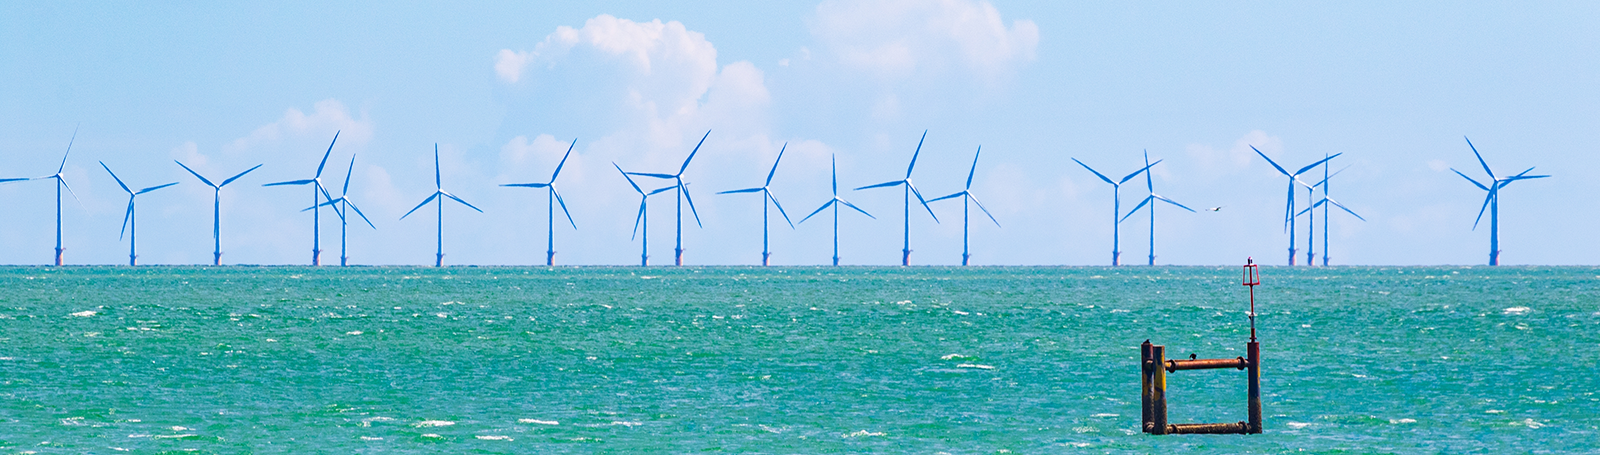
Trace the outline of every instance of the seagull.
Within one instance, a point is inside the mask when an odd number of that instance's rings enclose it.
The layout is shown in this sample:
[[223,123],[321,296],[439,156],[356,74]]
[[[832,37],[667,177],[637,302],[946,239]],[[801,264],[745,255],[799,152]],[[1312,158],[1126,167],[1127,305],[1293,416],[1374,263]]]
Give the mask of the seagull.
[[1214,207],[1206,209],[1206,210],[1214,212],[1217,212],[1221,210],[1224,206],[1217,206],[1219,207]]

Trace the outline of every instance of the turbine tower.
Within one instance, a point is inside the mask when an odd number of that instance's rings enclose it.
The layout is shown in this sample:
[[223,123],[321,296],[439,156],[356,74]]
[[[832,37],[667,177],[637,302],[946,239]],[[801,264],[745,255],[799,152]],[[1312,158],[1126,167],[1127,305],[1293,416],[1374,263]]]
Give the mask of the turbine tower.
[[336,133],[319,165],[313,178],[309,179],[278,182],[262,185],[266,186],[303,185],[310,184],[313,188],[313,251],[312,266],[320,266],[320,212],[319,195],[329,201],[333,199],[322,184],[320,177],[328,159],[331,154],[331,150],[336,142],[340,132],[336,131]]
[[62,226],[61,205],[61,191],[64,187],[74,199],[78,200],[68,184],[64,181],[64,166],[68,158],[77,133],[76,128],[56,173],[51,175],[32,178],[32,180],[54,179],[56,183],[56,233],[55,256],[55,266],[63,266]]
[[[350,166],[347,171],[347,175],[343,185],[341,197],[321,204],[330,206],[340,218],[340,229],[341,233],[340,242],[341,249],[340,266],[348,266],[347,241],[347,213],[353,209],[371,228],[376,229],[372,222],[361,212],[354,202],[348,198],[348,189],[353,171],[353,166],[356,155],[352,155]],[[313,210],[308,208],[301,211]]]
[[912,251],[909,247],[909,199],[914,194],[937,224],[938,219],[927,202],[913,184],[911,180],[911,176],[916,160],[920,153],[920,149],[927,134],[926,129],[914,153],[904,179],[856,188],[855,190],[859,190],[885,187],[904,186],[903,190],[904,240],[902,253],[902,266],[909,266],[909,256]]
[[1289,255],[1288,264],[1291,266],[1295,265],[1295,222],[1294,217],[1297,212],[1294,210],[1295,204],[1295,199],[1294,189],[1296,184],[1306,185],[1298,180],[1298,176],[1342,154],[1335,154],[1301,168],[1292,174],[1252,145],[1252,149],[1265,159],[1279,172],[1288,178],[1286,210],[1284,215],[1286,227],[1289,234]]
[[175,160],[176,163],[207,185],[213,188],[214,192],[214,208],[213,227],[214,249],[214,266],[220,266],[220,257],[222,253],[220,251],[220,189],[263,165],[257,165],[223,181],[221,184],[214,183],[197,172],[182,163]]
[[541,183],[502,184],[501,186],[508,187],[547,188],[547,217],[548,221],[547,242],[547,266],[553,266],[553,257],[555,253],[553,249],[553,209],[558,203],[575,231],[576,226],[559,193],[554,186],[554,182],[559,175],[575,144],[577,139],[576,138],[556,168],[548,182]]
[[999,223],[981,204],[970,192],[972,182],[978,158],[981,153],[981,145],[977,151],[963,191],[929,200],[931,202],[958,197],[963,197],[963,243],[962,266],[968,266],[970,255],[968,236],[969,232],[969,202],[976,205],[999,227]]
[[657,178],[674,180],[678,197],[676,213],[677,225],[676,232],[675,265],[682,266],[682,225],[681,210],[684,200],[688,201],[692,213],[698,226],[703,228],[690,196],[687,191],[686,185],[681,178],[695,154],[708,136],[709,130],[684,161],[679,171],[675,174],[643,173],[630,173],[634,175],[647,176]]
[[127,234],[130,244],[129,263],[130,267],[136,265],[136,226],[135,199],[138,195],[179,184],[176,182],[145,188],[136,191],[132,190],[113,173],[103,161],[99,162],[117,182],[122,189],[130,195],[121,232],[119,234],[119,241],[123,233]]
[[1173,200],[1153,192],[1153,180],[1148,169],[1155,164],[1149,162],[1147,150],[1144,154],[1146,166],[1144,173],[1147,180],[1147,188],[1149,195],[1145,198],[1122,219],[1125,220],[1139,210],[1148,204],[1148,211],[1150,220],[1149,233],[1149,266],[1154,266],[1155,256],[1154,251],[1155,201],[1167,202],[1192,213],[1196,211]]
[[1120,224],[1122,217],[1120,210],[1120,186],[1140,174],[1148,171],[1151,166],[1160,162],[1159,160],[1155,163],[1147,163],[1145,167],[1127,175],[1119,180],[1114,181],[1075,158],[1071,158],[1076,162],[1113,187],[1113,257],[1112,266],[1120,266]]
[[435,146],[436,191],[423,201],[400,218],[402,220],[428,203],[437,200],[436,207],[437,217],[437,234],[436,267],[441,267],[443,254],[442,249],[442,207],[444,198],[439,196],[448,197],[480,213],[483,211],[442,189],[442,179],[439,164],[439,157],[437,143]]
[[1500,251],[1498,245],[1498,190],[1515,181],[1551,177],[1547,175],[1525,175],[1535,169],[1531,167],[1520,173],[1505,177],[1496,177],[1469,139],[1466,140],[1488,176],[1488,185],[1479,182],[1452,168],[1451,170],[1487,192],[1486,198],[1474,223],[1474,231],[1483,215],[1486,208],[1491,214],[1491,225],[1489,265],[1494,266],[1500,265],[1498,259]]
[[794,225],[789,219],[775,197],[770,193],[770,185],[778,165],[780,163],[787,144],[785,143],[773,165],[762,187],[724,191],[717,194],[750,193],[761,192],[763,197],[763,240],[762,263],[763,267],[769,265],[770,251],[769,247],[768,216],[767,201],[771,202],[793,229]]
[[[1319,200],[1296,215],[1309,215],[1313,213],[1315,208],[1320,207],[1324,209],[1323,242],[1324,247],[1323,266],[1328,266],[1330,249],[1329,244],[1329,229],[1328,225],[1330,216],[1329,206],[1335,206],[1365,222],[1364,218],[1347,207],[1328,196],[1328,183],[1332,177],[1342,173],[1344,168],[1329,175],[1325,168],[1325,177],[1316,184],[1310,185],[1314,188],[1319,187],[1323,188],[1324,194],[1323,198]],[[1314,229],[1308,237],[1314,237]]]
[[832,199],[801,220],[800,224],[825,209],[833,207],[833,253],[832,260],[833,266],[838,266],[840,257],[838,251],[838,209],[840,205],[847,206],[875,220],[875,217],[863,210],[838,196],[838,191],[836,165],[836,157],[831,156],[832,176]]
[[676,186],[670,186],[657,189],[647,192],[641,189],[631,178],[628,173],[623,170],[613,162],[614,167],[623,175],[633,189],[640,194],[641,200],[633,232],[631,239],[638,236],[642,232],[643,234],[641,246],[641,267],[648,266],[648,226],[647,203],[648,197],[676,188]]

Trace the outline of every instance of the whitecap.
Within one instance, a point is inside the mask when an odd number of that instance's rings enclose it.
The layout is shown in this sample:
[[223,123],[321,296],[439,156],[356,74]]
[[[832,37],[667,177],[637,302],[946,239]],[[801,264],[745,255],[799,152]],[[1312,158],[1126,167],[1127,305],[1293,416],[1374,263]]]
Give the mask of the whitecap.
[[1503,312],[1504,315],[1521,315],[1526,314],[1532,310],[1528,307],[1517,306],[1519,307],[1512,307],[1504,309]]
[[350,331],[345,333],[347,335],[361,335],[364,333],[361,331]]
[[951,353],[940,357],[944,360],[959,359],[957,358],[964,359],[974,358],[973,357],[967,356],[960,354],[955,353]]
[[642,425],[642,422],[620,421],[612,421],[609,425],[619,425],[627,427],[633,427]]
[[1519,422],[1513,422],[1513,425],[1521,425],[1526,426],[1531,429],[1537,429],[1546,426],[1544,423],[1535,420],[1531,418],[1529,418]]
[[423,434],[420,436],[424,438],[439,439],[443,439],[443,436],[442,436],[438,434],[429,433],[427,434]]
[[475,435],[476,439],[483,440],[493,440],[510,441],[514,440],[511,437],[503,435]]
[[518,423],[532,424],[549,425],[559,425],[559,421],[549,420],[545,420],[531,419],[526,418],[522,419],[518,419]]
[[95,311],[91,310],[84,310],[86,311],[75,312],[70,314],[70,316],[77,317],[90,317],[99,314]]
[[1402,418],[1398,419],[1391,419],[1388,421],[1392,424],[1401,424],[1416,423],[1417,421],[1411,418]]
[[1289,422],[1285,424],[1294,429],[1299,429],[1304,428],[1311,425],[1310,423],[1298,422]]
[[384,439],[380,437],[379,437],[361,436],[360,439],[364,441],[379,441]]
[[977,364],[959,364],[956,368],[967,368],[980,369],[991,370],[996,368],[994,366]]
[[858,430],[858,431],[842,435],[842,437],[848,438],[853,437],[885,436],[887,434],[883,432],[873,432],[865,430]]
[[422,427],[439,427],[455,425],[457,423],[452,421],[436,420],[425,420],[412,425],[415,427],[421,428]]
[[1502,414],[1507,412],[1503,410],[1491,409],[1486,411],[1486,413],[1491,414]]
[[1120,417],[1120,415],[1119,414],[1109,413],[1096,413],[1098,414],[1094,414],[1090,417]]

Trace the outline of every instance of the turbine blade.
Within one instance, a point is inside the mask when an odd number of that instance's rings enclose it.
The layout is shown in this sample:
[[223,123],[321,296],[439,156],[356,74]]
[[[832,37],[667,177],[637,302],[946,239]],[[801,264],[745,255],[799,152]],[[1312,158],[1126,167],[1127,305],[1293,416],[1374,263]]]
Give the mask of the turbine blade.
[[323,195],[325,200],[331,201],[335,198],[332,198],[330,193],[320,184],[320,180],[316,184],[317,190]]
[[81,204],[81,200],[76,197],[75,193],[70,187],[70,185],[65,182],[64,177],[57,176],[56,178],[59,184],[62,185],[75,200]]
[[75,137],[78,131],[78,127],[75,126],[75,130],[70,140],[69,138],[69,144],[64,155],[61,163],[56,174],[60,174],[64,171],[64,167],[65,163],[70,155],[70,151],[72,147],[75,142]]
[[1141,202],[1120,219],[1119,218],[1118,223],[1123,222],[1134,214],[1140,209],[1144,207],[1148,204],[1153,200],[1153,196],[1148,196],[1140,201]]
[[687,185],[680,181],[677,187],[679,188],[684,198],[688,202],[698,227],[704,228],[698,216],[697,211],[690,195],[687,189]]
[[354,202],[344,198],[340,198],[345,201],[344,202],[362,218],[372,229],[376,229],[375,225],[372,223],[356,205]]
[[279,182],[265,184],[262,186],[272,186],[295,185],[301,185],[313,183],[316,180],[310,179],[306,179],[304,180],[298,180]]
[[134,194],[142,194],[146,193],[163,188],[169,187],[177,184],[180,182],[174,182],[166,184],[146,188],[139,190]]
[[807,220],[815,215],[828,208],[840,200],[837,199],[832,199],[820,207],[803,218],[800,223],[803,224]]
[[539,188],[543,188],[551,185],[544,183],[521,183],[519,184],[502,184],[499,186],[506,187],[516,187]]
[[356,156],[353,153],[349,165],[347,169],[347,174],[342,186],[341,195],[342,196],[348,195],[348,188],[351,182],[351,178],[353,174],[353,168]]
[[775,175],[776,170],[786,149],[787,143],[785,143],[783,147],[780,149],[780,153],[774,163],[765,182],[764,186],[769,186],[771,182]]
[[670,187],[665,187],[653,190],[648,193],[646,196],[659,194],[664,192],[673,190],[677,188],[676,186],[668,186]]
[[977,207],[995,223],[997,227],[1001,227],[1000,223],[992,215],[981,203],[977,198],[969,193],[966,193],[966,197],[972,201]]
[[569,224],[576,230],[577,228],[573,219],[565,204],[563,199],[557,190],[551,185],[550,190],[563,210],[563,212],[569,220]]
[[557,167],[553,173],[549,183],[553,183],[563,168],[565,163],[570,156],[572,150],[575,146],[577,139],[575,138],[561,161],[559,162]]
[[185,165],[179,161],[173,160],[181,167],[196,177],[204,183],[214,188],[218,188],[219,186],[213,183],[195,171]]
[[1473,231],[1481,221],[1481,219],[1489,204],[1495,197],[1497,193],[1498,186],[1493,186],[1488,192],[1473,225]]
[[1294,174],[1296,176],[1310,170],[1315,167],[1324,163],[1332,159],[1342,155],[1342,152],[1326,157],[1318,161],[1301,168]]
[[855,210],[869,217],[869,218],[876,219],[874,216],[862,209],[849,202],[842,199],[837,199],[839,203],[840,203],[847,207]]
[[1146,173],[1150,168],[1157,164],[1158,164],[1162,161],[1160,159],[1154,163],[1150,163],[1143,167],[1139,170],[1127,175],[1118,182],[1117,185],[1123,184],[1142,173]]
[[1171,204],[1189,211],[1191,212],[1195,212],[1194,210],[1179,203],[1171,199],[1158,195],[1151,194],[1152,196],[1160,200]]
[[909,179],[911,175],[915,165],[917,159],[920,154],[920,149],[925,141],[926,135],[928,131],[926,129],[922,136],[911,160],[907,170],[906,179]]
[[[1151,172],[1145,172],[1144,174],[1146,178],[1147,186],[1147,192],[1154,194],[1153,193],[1153,180]],[[1142,151],[1143,155],[1144,161],[1148,167],[1154,165],[1149,161],[1147,149]],[[1158,159],[1158,164],[1160,161]]]
[[638,213],[637,213],[634,227],[631,235],[630,236],[630,240],[636,239],[642,217],[645,213],[647,196],[641,197],[641,202]]
[[1494,180],[1495,177],[1492,171],[1475,147],[1465,135],[1464,138],[1475,155],[1475,156],[1489,176],[1490,180]]
[[1457,170],[1451,168],[1452,171],[1471,182],[1476,186],[1485,191],[1489,191],[1488,187],[1469,177]]
[[975,171],[976,165],[981,154],[981,144],[975,153],[973,163],[969,171],[969,175],[964,188],[970,190],[973,179],[975,175]]
[[927,202],[920,193],[909,180],[905,182],[907,186],[925,208],[933,219],[938,223],[940,222],[935,214],[931,209]]
[[896,186],[900,185],[907,182],[904,180],[898,180],[900,181],[895,181],[866,186],[855,188],[855,190],[859,190],[876,188]]
[[756,188],[751,188],[734,190],[724,191],[715,194],[722,194],[745,193],[758,192],[763,190],[766,188],[758,187]]
[[124,238],[125,233],[126,235],[127,226],[133,213],[134,205],[133,197],[131,196],[127,207],[121,229],[119,232],[119,241]]
[[926,202],[934,202],[942,200],[954,198],[960,196],[967,194],[966,190],[948,195],[930,199]]
[[481,213],[484,211],[463,200],[462,199],[451,194],[450,193],[441,191],[440,193],[460,203]]
[[263,165],[259,164],[253,167],[234,176],[227,179],[220,184],[214,186],[218,188],[225,186],[230,183],[259,168]]
[[130,194],[130,195],[135,193],[119,179],[109,168],[102,160],[100,163],[117,182],[122,189],[126,192]]
[[1075,158],[1071,158],[1076,162],[1086,169],[1089,170],[1104,181],[1109,184],[1118,185],[1118,184],[1102,174]]
[[320,163],[316,174],[316,178],[320,178],[322,172],[328,159],[331,155],[331,150],[336,142],[339,135],[341,131],[336,131],[336,135],[331,142],[323,158]]
[[636,191],[642,195],[646,194],[631,178],[628,174],[620,168],[620,166],[613,162],[614,167],[623,175],[628,182]]
[[765,197],[773,202],[774,206],[778,209],[780,213],[784,218],[787,223],[794,229],[794,224],[789,218],[784,210],[781,205],[775,197],[771,195],[770,191],[765,193]]
[[1326,201],[1333,205],[1365,222],[1365,218],[1356,213],[1352,210],[1339,203],[1336,201],[1330,198]]
[[686,159],[677,174],[672,176],[674,178],[682,175],[686,170],[691,161],[708,136],[709,136],[710,130],[702,137],[702,138]]
[[435,147],[436,188],[437,189],[442,189],[442,178],[441,176],[438,146],[436,142]]
[[30,178],[3,178],[5,179],[0,179],[0,183],[12,182],[17,181],[22,181],[33,180]]
[[838,190],[837,179],[836,159],[836,155],[830,155],[830,164],[832,180],[832,191],[834,196],[837,197]]
[[633,172],[629,172],[626,174],[634,175],[650,177],[664,179],[673,179],[677,177],[677,176],[669,174],[649,173]]
[[441,194],[437,192],[428,197],[417,206],[412,209],[402,216],[400,220],[404,219],[412,213],[431,202]]
[[1281,173],[1287,176],[1288,175],[1292,175],[1268,157],[1262,152],[1258,149],[1251,145],[1252,150],[1256,151],[1256,153],[1265,159],[1277,170]]
[[330,206],[346,200],[346,198],[341,198],[334,200],[320,203],[311,207],[308,207],[299,211],[302,212],[309,211],[322,206]]

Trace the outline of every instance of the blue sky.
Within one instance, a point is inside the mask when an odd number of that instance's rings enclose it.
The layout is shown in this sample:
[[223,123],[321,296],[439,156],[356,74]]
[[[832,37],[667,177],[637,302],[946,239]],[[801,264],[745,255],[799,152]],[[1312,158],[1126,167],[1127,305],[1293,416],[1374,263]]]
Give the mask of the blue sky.
[[[579,228],[556,226],[558,264],[634,264],[640,245],[629,238],[638,200],[610,164],[648,173],[674,170],[707,129],[712,133],[686,174],[705,228],[684,228],[687,264],[760,263],[760,197],[713,193],[759,185],[782,146],[789,144],[772,189],[795,222],[828,199],[829,155],[838,157],[840,185],[851,188],[899,178],[923,131],[929,131],[913,179],[928,197],[959,191],[977,148],[983,146],[972,189],[1004,227],[973,218],[973,264],[1108,264],[1111,250],[1111,188],[1071,161],[1075,157],[1110,175],[1140,168],[1143,150],[1164,161],[1152,169],[1156,192],[1195,208],[1223,207],[1194,214],[1160,206],[1155,224],[1159,264],[1237,264],[1247,255],[1272,265],[1285,262],[1284,181],[1249,145],[1294,168],[1335,152],[1333,196],[1368,219],[1334,215],[1330,229],[1335,264],[1478,264],[1487,258],[1487,224],[1471,229],[1484,194],[1448,169],[1482,175],[1462,136],[1469,136],[1500,175],[1535,167],[1554,178],[1516,183],[1501,196],[1502,262],[1510,264],[1593,264],[1600,247],[1593,242],[1600,96],[1599,6],[1585,2],[1522,4],[1265,3],[1099,4],[945,0],[798,3],[701,2],[690,5],[583,2],[497,5],[277,2],[239,6],[70,3],[7,4],[0,29],[0,177],[51,174],[76,127],[80,130],[65,175],[82,202],[67,201],[63,212],[68,263],[126,263],[127,243],[117,237],[127,197],[96,162],[103,161],[134,187],[183,182],[139,197],[140,263],[204,263],[210,260],[210,190],[171,162],[176,158],[217,179],[265,164],[223,192],[224,263],[307,263],[311,240],[307,190],[260,185],[309,177],[336,130],[342,132],[325,176],[337,188],[354,153],[351,194],[378,228],[350,226],[353,263],[424,264],[433,261],[433,213],[398,217],[432,192],[432,146],[441,148],[444,188],[485,210],[445,207],[446,264],[530,264],[544,261],[544,193],[496,185],[545,180],[573,138],[578,142],[558,184]],[[47,181],[0,184],[0,263],[47,264],[54,254],[53,190]],[[901,201],[897,190],[866,190],[841,195],[878,217],[844,216],[840,247],[845,264],[896,264],[900,257]],[[940,222],[912,211],[913,264],[955,264],[961,260],[960,202],[934,203]],[[831,256],[826,216],[790,228],[773,212],[773,264],[826,264]],[[651,263],[672,262],[670,195],[651,200]],[[1140,214],[1121,224],[1124,262],[1144,263],[1149,219]],[[338,228],[324,211],[324,262],[338,262]],[[1123,188],[1124,211],[1147,194],[1141,183]],[[1297,233],[1303,257],[1306,224]]]

